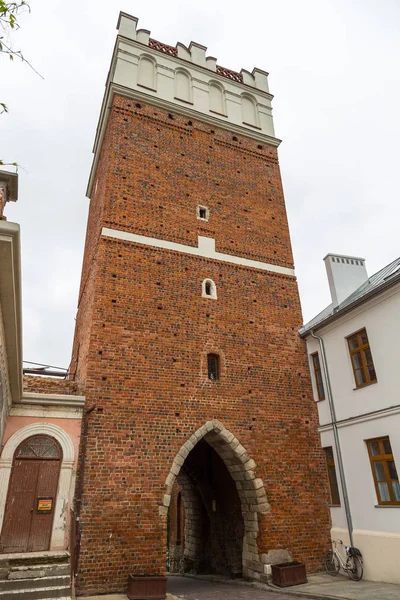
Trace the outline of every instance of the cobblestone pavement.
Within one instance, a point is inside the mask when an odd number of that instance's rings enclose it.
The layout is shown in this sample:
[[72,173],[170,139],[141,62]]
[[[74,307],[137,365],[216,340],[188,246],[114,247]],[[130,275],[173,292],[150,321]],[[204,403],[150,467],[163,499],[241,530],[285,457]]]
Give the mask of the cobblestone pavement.
[[172,594],[179,600],[294,600],[293,595],[288,595],[284,593],[267,590],[266,591],[255,589],[249,586],[234,585],[225,583],[220,583],[186,577],[173,576],[168,578],[168,591]]
[[209,581],[205,579],[198,579],[187,577],[171,576],[168,580],[168,591],[179,600],[296,600],[296,598],[326,600],[400,600],[400,585],[367,581],[363,580],[358,582],[352,581],[346,576],[339,575],[333,578],[326,574],[308,575],[308,583],[281,590],[268,587],[264,590],[249,586],[240,582],[224,583],[220,581]]

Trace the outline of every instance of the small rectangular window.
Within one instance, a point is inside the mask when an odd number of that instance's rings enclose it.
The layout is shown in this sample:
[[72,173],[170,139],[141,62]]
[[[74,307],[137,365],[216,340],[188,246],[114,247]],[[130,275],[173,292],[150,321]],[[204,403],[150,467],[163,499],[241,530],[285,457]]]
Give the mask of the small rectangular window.
[[357,388],[366,386],[377,381],[373,360],[366,329],[362,329],[348,337],[347,340],[354,374],[355,382]]
[[325,395],[323,381],[318,352],[311,355],[313,364],[315,381],[316,386],[319,400],[325,400]]
[[338,485],[337,481],[335,464],[334,460],[333,447],[326,447],[324,449],[327,467],[330,489],[330,501],[332,505],[340,505],[340,498]]
[[219,378],[219,356],[215,354],[208,354],[208,378],[211,380],[218,380]]
[[379,505],[400,505],[400,485],[389,437],[378,438],[367,441],[369,456]]
[[200,206],[197,207],[197,218],[202,220],[204,221],[208,221],[209,219],[209,211],[207,207],[198,205]]

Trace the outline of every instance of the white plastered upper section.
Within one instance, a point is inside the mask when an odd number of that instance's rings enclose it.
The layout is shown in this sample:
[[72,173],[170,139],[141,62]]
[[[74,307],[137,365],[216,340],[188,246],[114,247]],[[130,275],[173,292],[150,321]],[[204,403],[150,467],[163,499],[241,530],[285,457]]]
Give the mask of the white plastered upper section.
[[[148,30],[137,30],[137,19],[121,12],[118,24],[118,37],[111,70],[109,82],[133,90],[137,89],[153,97],[179,107],[189,103],[193,110],[218,120],[236,124],[248,131],[253,131],[275,138],[272,116],[271,97],[268,87],[267,73],[259,69],[254,69],[252,73],[243,70],[238,74],[232,73],[233,79],[222,75],[214,57],[206,57],[206,48],[192,41],[188,48],[179,42],[169,53],[155,48]],[[154,64],[154,76],[151,72],[151,58]],[[243,82],[233,80],[238,75],[242,78]],[[159,48],[168,48],[163,44],[159,44]],[[255,115],[248,116],[254,109]],[[148,83],[143,84],[143,77]],[[156,82],[156,87],[149,81]]]

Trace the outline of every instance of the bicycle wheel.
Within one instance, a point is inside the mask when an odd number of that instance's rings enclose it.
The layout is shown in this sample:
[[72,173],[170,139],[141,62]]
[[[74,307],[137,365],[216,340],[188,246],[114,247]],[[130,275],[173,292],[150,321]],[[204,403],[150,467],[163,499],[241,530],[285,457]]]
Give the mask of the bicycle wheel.
[[363,573],[363,569],[362,562],[358,556],[352,556],[348,558],[347,565],[347,571],[349,576],[352,580],[357,581],[361,580]]
[[340,569],[340,565],[339,561],[337,557],[334,553],[333,551],[329,551],[325,556],[323,560],[324,567],[326,571],[329,575],[334,576],[338,575]]

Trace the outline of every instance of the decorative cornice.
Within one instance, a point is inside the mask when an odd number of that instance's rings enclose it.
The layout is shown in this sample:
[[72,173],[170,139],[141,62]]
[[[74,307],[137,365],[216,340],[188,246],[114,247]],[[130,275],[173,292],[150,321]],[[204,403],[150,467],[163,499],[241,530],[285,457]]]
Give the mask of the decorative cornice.
[[14,403],[20,405],[22,404],[51,406],[64,407],[73,407],[80,408],[84,406],[85,402],[85,396],[78,396],[67,394],[59,394],[33,393],[24,392],[19,402]]
[[[356,416],[341,420],[336,423],[338,428],[341,428],[366,422],[395,415],[400,414],[400,404],[395,406],[391,407]],[[318,430],[321,433],[332,430],[332,423],[328,423],[319,427]]]

